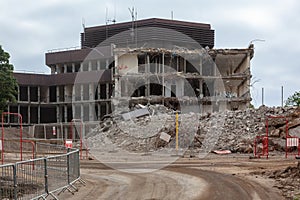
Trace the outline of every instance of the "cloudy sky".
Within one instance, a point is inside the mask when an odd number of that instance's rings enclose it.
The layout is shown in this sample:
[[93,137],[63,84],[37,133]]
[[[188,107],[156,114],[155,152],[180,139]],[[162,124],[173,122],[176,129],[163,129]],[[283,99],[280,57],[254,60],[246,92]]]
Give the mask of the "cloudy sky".
[[215,48],[246,48],[252,40],[259,39],[265,42],[255,41],[255,54],[251,64],[253,79],[252,93],[253,103],[256,107],[262,104],[261,90],[263,86],[265,92],[264,101],[265,105],[274,106],[281,105],[281,86],[284,86],[284,99],[300,88],[300,78],[299,74],[300,64],[300,1],[294,0],[254,0],[250,1],[230,0],[213,0],[209,1],[189,0],[184,1],[180,0],[165,1],[159,0],[144,1],[132,0],[41,0],[37,1],[31,0],[0,0],[0,45],[11,54],[11,61],[14,65],[16,71],[29,71],[41,73],[49,73],[49,69],[45,65],[45,53],[50,49],[73,47],[81,45],[79,35],[82,30],[82,21],[84,17],[85,26],[104,25],[106,17],[106,9],[110,19],[116,18],[117,22],[122,22],[131,20],[128,8],[134,6],[137,10],[139,19],[155,17],[160,18],[170,18],[173,10],[174,19],[198,22],[210,23],[215,31]]

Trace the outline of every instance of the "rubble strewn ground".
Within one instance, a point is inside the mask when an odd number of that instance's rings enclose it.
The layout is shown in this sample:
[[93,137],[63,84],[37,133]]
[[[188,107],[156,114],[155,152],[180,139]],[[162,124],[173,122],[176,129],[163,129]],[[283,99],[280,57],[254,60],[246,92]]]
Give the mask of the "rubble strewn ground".
[[[242,111],[228,111],[212,113],[191,113],[179,114],[179,147],[192,149],[195,152],[218,150],[229,150],[233,153],[247,154],[252,155],[254,138],[258,135],[264,135],[266,132],[266,116],[285,116],[288,121],[288,128],[290,136],[296,136],[300,137],[300,109],[297,107],[271,107],[262,106],[257,109],[250,108]],[[104,147],[110,146],[132,152],[157,151],[161,149],[175,148],[175,115],[174,111],[161,105],[148,105],[150,115],[140,117],[125,121],[120,115],[114,115],[106,118],[101,121],[99,126],[89,134],[87,139],[90,147],[100,147],[105,143]],[[259,174],[276,180],[276,187],[282,191],[283,196],[289,199],[298,194],[300,186],[300,167],[291,166],[283,170],[259,172]],[[285,150],[286,124],[285,119],[270,119],[268,128],[269,130],[269,150],[270,154],[279,155],[284,155]],[[170,141],[166,142],[159,137],[163,133],[170,135]],[[258,150],[261,151],[262,144],[258,144]],[[138,105],[135,109],[141,109]],[[296,150],[291,148],[289,151]]]
[[275,186],[276,187],[281,190],[283,195],[288,198],[292,198],[294,196],[298,195],[299,198],[300,196],[299,192],[300,184],[300,166],[298,162],[298,165],[293,167],[291,166],[290,166],[283,170],[278,170],[274,172],[271,172],[270,176],[269,174],[269,178],[273,178],[275,179],[277,183]]
[[300,164],[298,161],[298,164],[294,166],[289,166],[284,169],[276,170],[267,170],[262,172],[258,171],[250,174],[258,175],[262,175],[262,176],[267,178],[274,179],[275,183],[274,187],[279,189],[284,197],[287,199],[299,199],[300,197]]
[[[204,114],[195,113],[179,114],[179,148],[192,148],[197,151],[216,150],[224,149],[229,150],[234,153],[253,153],[253,144],[254,138],[258,135],[264,135],[266,131],[266,116],[270,115],[275,116],[286,116],[289,122],[289,134],[295,136],[299,136],[298,131],[300,111],[297,107],[271,108],[262,106],[257,109],[249,109],[242,111],[228,111],[212,113],[202,113]],[[140,117],[125,121],[120,117],[109,117],[100,122],[100,125],[88,135],[88,141],[91,146],[110,143],[115,145],[120,148],[135,152],[141,152],[146,150],[155,151],[161,148],[175,148],[175,115],[173,111],[161,105],[149,105],[150,115]],[[269,151],[285,151],[285,119],[271,119],[269,122]],[[160,139],[161,133],[168,133],[171,137],[169,143]]]
[[[228,111],[212,113],[205,113],[201,114],[192,112],[179,114],[179,148],[188,148],[194,150],[194,152],[218,150],[229,150],[233,153],[229,155],[223,155],[209,154],[205,159],[191,158],[187,156],[190,151],[186,151],[186,156],[182,158],[187,165],[187,170],[192,170],[191,166],[198,168],[225,173],[242,178],[250,177],[259,182],[272,179],[276,183],[265,187],[271,190],[280,190],[282,195],[287,199],[299,199],[300,195],[300,166],[293,156],[289,156],[289,160],[284,158],[285,150],[285,119],[270,119],[268,128],[270,135],[269,141],[270,159],[247,159],[253,154],[253,141],[255,137],[260,134],[265,134],[266,129],[265,125],[266,115],[285,116],[289,122],[289,134],[292,136],[300,136],[300,109],[296,107],[272,108],[263,106],[257,109],[249,109],[242,111]],[[158,151],[162,149],[175,149],[175,112],[161,105],[147,105],[149,114],[129,120],[124,120],[121,113],[105,117],[95,129],[87,135],[88,144],[91,149],[96,147],[105,151],[120,150],[124,150],[136,153],[143,153],[146,151]],[[19,136],[19,129],[15,129],[11,128],[6,131],[6,135],[12,138]],[[162,133],[170,135],[170,140],[167,142],[160,138]],[[182,170],[182,163],[175,169],[179,171]],[[139,109],[143,107],[138,105],[133,109]],[[144,156],[144,161],[150,157]],[[104,184],[101,182],[97,188]],[[93,168],[93,163],[88,166]],[[249,185],[246,180],[244,185]],[[195,172],[196,177],[199,172]],[[231,180],[231,175],[227,178]],[[109,156],[117,154],[108,154]],[[171,161],[168,165],[172,165]]]

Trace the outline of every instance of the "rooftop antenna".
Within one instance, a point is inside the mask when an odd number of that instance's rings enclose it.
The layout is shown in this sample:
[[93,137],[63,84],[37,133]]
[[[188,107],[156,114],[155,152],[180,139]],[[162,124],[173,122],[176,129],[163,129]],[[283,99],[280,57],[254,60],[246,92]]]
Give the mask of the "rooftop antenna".
[[112,21],[115,25],[116,21],[116,1],[114,1],[114,19],[113,17]]
[[[135,40],[136,46],[137,48],[137,23],[135,23],[135,38],[136,42]],[[135,15],[135,22],[137,19],[137,10],[136,8]]]
[[82,46],[85,46],[84,41],[85,43],[85,20],[82,16],[82,21],[83,33],[83,37]]
[[132,24],[130,36],[132,37],[132,41],[134,41],[134,34],[135,36],[134,31],[134,24],[135,18],[134,7],[130,8],[132,9],[128,8],[132,19]]
[[106,15],[105,19],[106,27],[106,40],[108,37],[108,26],[107,28],[108,22],[108,9],[106,6]]
[[115,16],[115,10],[114,13],[114,18],[112,19],[108,18],[108,9],[106,6],[106,16],[105,20],[106,26],[106,40],[108,37],[108,26],[110,22],[111,24],[111,22],[115,24],[116,23]]
[[128,8],[132,19],[132,24],[130,36],[132,37],[132,41],[134,41],[134,38],[137,46],[137,23],[134,22],[137,20],[137,9],[136,11],[134,7],[130,8],[132,9]]
[[173,20],[173,11],[171,11],[171,20]]

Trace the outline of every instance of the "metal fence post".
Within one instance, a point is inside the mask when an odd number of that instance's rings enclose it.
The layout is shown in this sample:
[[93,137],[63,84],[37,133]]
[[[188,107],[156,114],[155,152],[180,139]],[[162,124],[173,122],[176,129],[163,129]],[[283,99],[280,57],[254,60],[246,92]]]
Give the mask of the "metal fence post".
[[70,158],[69,151],[70,153],[70,148],[68,148],[67,151],[67,180],[68,186],[70,183]]
[[77,154],[76,158],[78,167],[77,168],[78,172],[77,173],[77,177],[75,178],[79,178],[80,176],[80,165],[79,152],[77,152]]
[[48,194],[49,194],[48,187],[48,179],[47,164],[47,158],[45,158],[44,161],[44,170],[45,184],[45,193]]
[[16,164],[11,166],[13,167],[13,180],[14,184],[13,197],[15,200],[17,200],[17,183],[16,168]]

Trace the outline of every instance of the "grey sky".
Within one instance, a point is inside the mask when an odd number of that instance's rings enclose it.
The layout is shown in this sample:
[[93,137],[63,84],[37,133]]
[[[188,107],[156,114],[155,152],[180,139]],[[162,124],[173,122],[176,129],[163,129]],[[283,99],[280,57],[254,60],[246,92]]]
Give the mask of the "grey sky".
[[29,71],[49,73],[49,69],[45,66],[44,54],[51,49],[79,46],[80,42],[79,34],[82,30],[82,18],[84,18],[86,27],[105,24],[106,8],[108,8],[108,18],[116,18],[117,22],[131,21],[128,7],[136,6],[139,20],[152,17],[163,18],[170,18],[172,10],[174,14],[174,19],[199,22],[210,23],[215,31],[215,48],[246,48],[251,40],[264,38],[265,42],[255,42],[255,54],[252,60],[252,72],[254,80],[259,80],[252,88],[253,104],[258,107],[261,103],[261,88],[265,87],[265,104],[271,106],[281,105],[281,85],[285,90],[285,99],[295,91],[300,89],[300,79],[299,75],[300,63],[300,44],[299,40],[300,26],[300,1],[294,0],[254,0],[250,1],[230,0],[223,1],[219,0],[204,1],[194,0],[182,1],[178,0],[168,1],[154,0],[150,1],[116,0],[109,1],[103,0],[41,0],[37,1],[31,0],[24,1],[20,0],[0,0],[0,45],[11,54],[11,62],[15,65],[15,70],[20,71],[24,70]]

